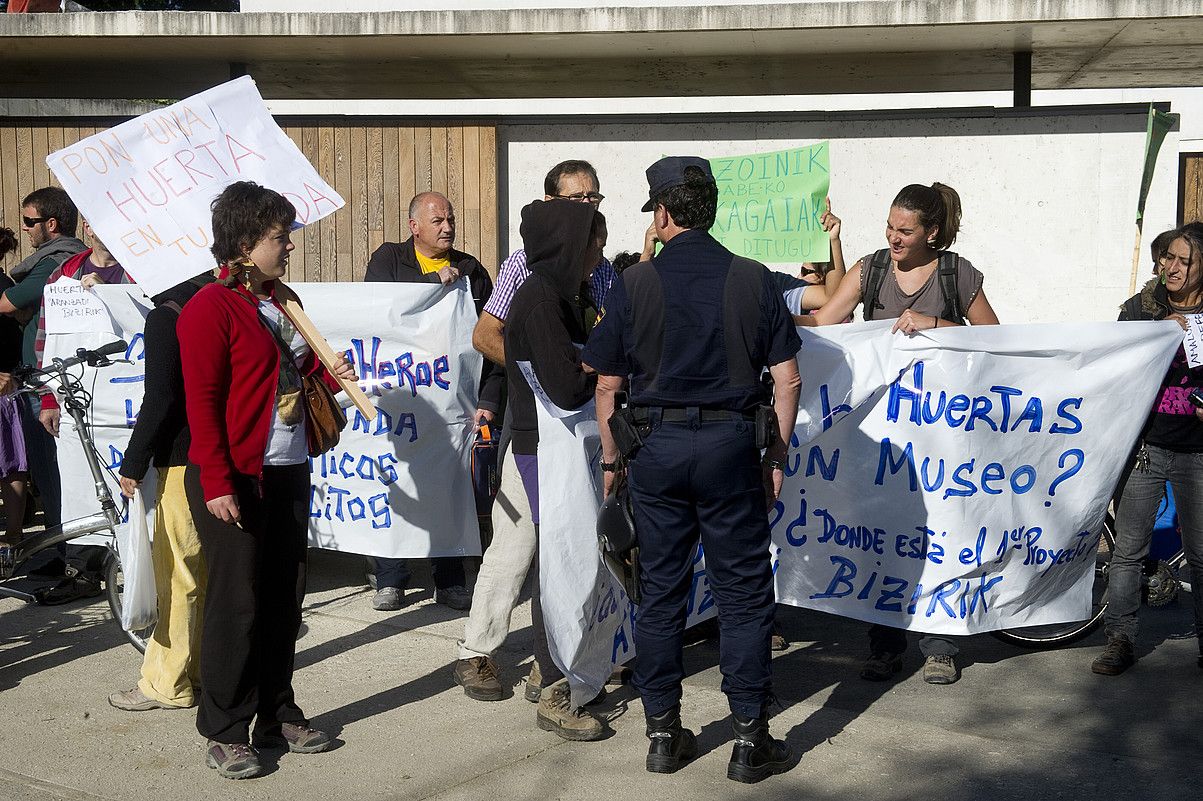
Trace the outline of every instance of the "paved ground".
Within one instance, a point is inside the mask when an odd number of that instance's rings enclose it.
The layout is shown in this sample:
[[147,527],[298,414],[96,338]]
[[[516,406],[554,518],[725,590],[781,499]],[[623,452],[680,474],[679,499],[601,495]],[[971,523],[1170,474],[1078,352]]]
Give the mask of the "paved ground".
[[516,632],[499,657],[504,676],[519,691],[498,703],[471,702],[450,679],[455,640],[462,632],[462,617],[432,603],[430,590],[411,589],[404,610],[386,615],[372,611],[358,558],[315,551],[304,635],[298,644],[297,697],[318,726],[337,733],[343,744],[331,753],[306,756],[269,753],[270,774],[256,780],[231,783],[205,767],[193,711],[126,713],[108,707],[106,695],[136,682],[139,661],[101,603],[47,609],[0,599],[0,800],[9,801],[60,799],[530,799],[754,798],[759,799],[1196,799],[1203,679],[1185,605],[1145,611],[1139,664],[1119,679],[1093,676],[1087,666],[1101,645],[1101,634],[1078,646],[1047,653],[1021,651],[984,636],[965,641],[963,681],[944,689],[923,684],[915,652],[897,681],[876,685],[856,678],[865,649],[864,625],[817,613],[786,609],[782,619],[793,646],[775,658],[775,684],[784,708],[772,725],[803,753],[793,771],[750,788],[725,780],[730,735],[713,642],[688,647],[685,722],[700,734],[703,757],[673,777],[644,773],[645,742],[640,704],[627,688],[611,693],[599,709],[612,717],[613,737],[596,744],[567,743],[534,727],[534,709],[520,694],[531,638],[526,606],[515,612]]

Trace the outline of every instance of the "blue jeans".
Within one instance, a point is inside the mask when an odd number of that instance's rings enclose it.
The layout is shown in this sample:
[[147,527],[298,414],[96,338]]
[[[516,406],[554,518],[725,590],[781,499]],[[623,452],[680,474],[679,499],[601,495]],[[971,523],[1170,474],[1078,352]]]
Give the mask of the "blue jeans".
[[1195,586],[1192,595],[1196,633],[1203,638],[1203,587],[1198,586],[1203,577],[1203,454],[1177,452],[1147,444],[1148,466],[1142,470],[1130,465],[1122,478],[1115,500],[1115,544],[1110,564],[1108,591],[1109,602],[1104,620],[1108,637],[1122,637],[1134,642],[1138,630],[1137,614],[1140,606],[1142,565],[1149,552],[1155,520],[1166,482],[1171,485],[1177,508],[1183,544]]
[[759,452],[754,445],[753,424],[747,420],[701,421],[696,409],[689,409],[686,422],[661,422],[658,409],[649,410],[650,433],[629,467],[629,480],[640,549],[640,576],[643,598],[634,626],[637,654],[633,677],[648,716],[659,714],[680,703],[683,675],[682,640],[693,576],[693,558],[699,537],[703,545],[708,582],[718,611],[722,686],[732,711],[748,717],[760,717],[771,694],[770,636],[774,618],[774,596],[769,548],[770,538]]

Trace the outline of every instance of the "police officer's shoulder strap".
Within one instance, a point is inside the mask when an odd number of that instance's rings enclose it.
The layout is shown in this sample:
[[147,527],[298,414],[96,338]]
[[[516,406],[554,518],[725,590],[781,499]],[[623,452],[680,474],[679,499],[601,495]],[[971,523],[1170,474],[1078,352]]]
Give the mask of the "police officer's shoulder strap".
[[958,273],[959,255],[948,251],[944,251],[939,254],[938,267],[938,280],[945,303],[942,318],[946,320],[960,324],[964,324],[964,314],[961,308],[957,281]]
[[869,260],[869,265],[862,264],[862,270],[868,270],[864,298],[862,299],[864,320],[868,321],[874,319],[877,309],[884,309],[883,305],[879,303],[879,294],[886,275],[891,266],[890,253],[888,249],[882,249],[875,252]]

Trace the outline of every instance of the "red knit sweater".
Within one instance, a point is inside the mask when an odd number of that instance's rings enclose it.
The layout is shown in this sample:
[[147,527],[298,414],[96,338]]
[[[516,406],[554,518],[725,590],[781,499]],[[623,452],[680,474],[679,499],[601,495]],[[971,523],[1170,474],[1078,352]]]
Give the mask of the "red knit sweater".
[[[281,351],[257,313],[258,298],[240,286],[232,289],[216,283],[202,288],[184,307],[177,324],[185,386],[187,416],[192,438],[188,459],[199,467],[205,501],[234,493],[235,474],[260,478],[275,405]],[[301,370],[303,375],[317,373],[336,393],[340,387],[312,352]],[[274,300],[274,282],[268,284]]]

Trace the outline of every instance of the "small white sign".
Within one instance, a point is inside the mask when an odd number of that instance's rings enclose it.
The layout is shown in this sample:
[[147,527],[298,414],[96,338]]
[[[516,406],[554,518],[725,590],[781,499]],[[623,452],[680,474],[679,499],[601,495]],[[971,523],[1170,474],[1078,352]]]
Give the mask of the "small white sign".
[[1203,315],[1186,315],[1188,326],[1185,334],[1183,346],[1185,351],[1189,367],[1194,368],[1203,366]]
[[44,293],[44,304],[45,326],[48,333],[60,334],[69,333],[113,333],[115,329],[110,315],[103,301],[90,290],[82,286],[81,282],[71,278],[63,277],[46,286]]

